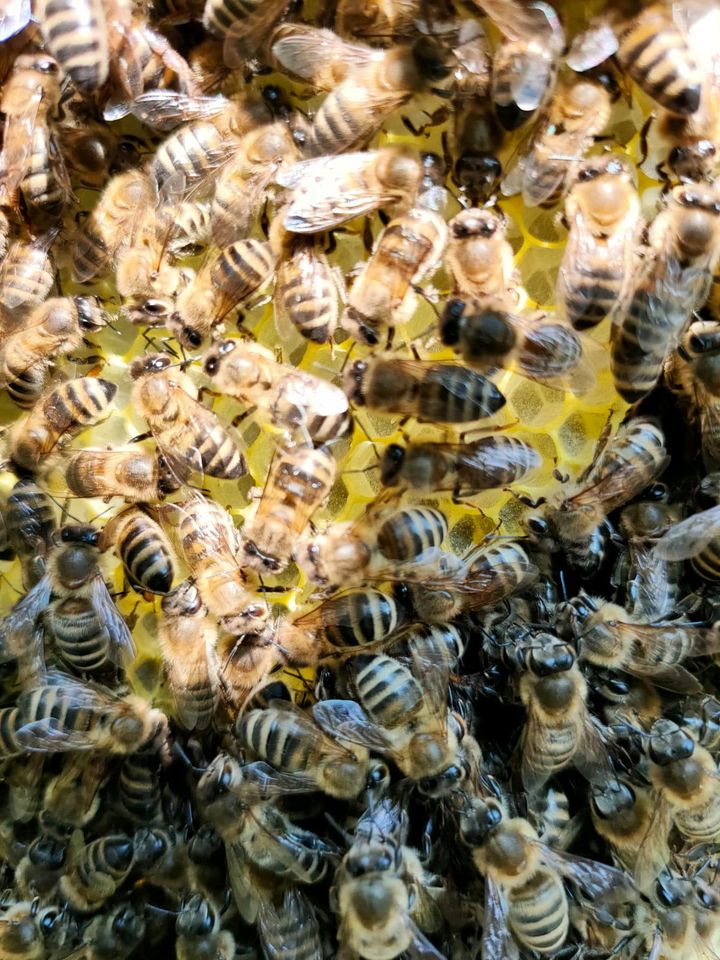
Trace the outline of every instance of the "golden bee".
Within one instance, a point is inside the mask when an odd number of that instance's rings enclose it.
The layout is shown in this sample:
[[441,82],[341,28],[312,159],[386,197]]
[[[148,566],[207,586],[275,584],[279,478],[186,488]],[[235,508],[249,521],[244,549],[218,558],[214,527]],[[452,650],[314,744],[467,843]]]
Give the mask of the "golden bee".
[[282,571],[294,556],[297,542],[311,521],[313,515],[327,499],[335,479],[337,467],[334,457],[325,447],[300,446],[277,452],[270,465],[266,482],[255,513],[244,525],[242,533],[242,555],[245,565],[259,572],[274,573]]
[[552,955],[563,946],[568,935],[570,923],[568,895],[563,882],[565,878],[582,889],[592,902],[612,903],[634,898],[633,888],[627,876],[614,868],[555,850],[543,844],[527,819],[506,817],[496,800],[470,800],[460,816],[460,836],[470,847],[475,866],[484,878],[488,889],[483,927],[483,941],[486,950],[493,949],[498,957],[518,957],[520,947],[544,955]]
[[489,208],[463,210],[448,222],[448,241],[444,262],[453,279],[455,292],[468,297],[485,297],[500,300],[511,299],[515,296],[517,281],[512,247],[507,239],[508,219]]
[[720,506],[716,506],[693,514],[673,524],[664,532],[655,545],[653,551],[654,555],[662,561],[675,563],[689,559],[693,568],[704,580],[715,581],[720,579]]
[[378,238],[371,254],[351,288],[341,323],[354,339],[370,344],[378,343],[382,332],[389,330],[390,337],[396,326],[409,320],[416,308],[416,298],[413,291],[437,266],[447,239],[447,228],[444,220],[436,211],[417,206],[389,222]]
[[28,416],[16,422],[10,431],[9,446],[10,459],[23,470],[34,473],[48,466],[60,449],[85,428],[98,422],[110,414],[110,407],[117,390],[116,384],[98,378],[86,377],[64,382],[38,399]]
[[49,952],[66,951],[73,941],[76,927],[66,911],[55,905],[41,906],[37,898],[31,900],[12,900],[4,905],[0,921],[0,948],[7,957],[13,960],[38,960]]
[[223,479],[234,479],[246,474],[245,460],[232,436],[217,418],[215,414],[196,399],[196,389],[190,379],[178,369],[172,369],[171,356],[164,354],[148,354],[133,361],[130,367],[130,377],[135,381],[131,401],[146,420],[170,471],[180,483],[192,472]]
[[256,343],[228,339],[216,343],[203,356],[203,369],[218,390],[225,395],[234,397],[259,410],[262,417],[275,427],[283,427],[290,433],[317,443],[325,443],[347,434],[352,426],[347,398],[339,388],[318,377],[278,362],[270,349]]
[[273,37],[272,52],[275,59],[290,72],[329,92],[313,119],[308,146],[310,154],[316,156],[332,155],[365,146],[391,113],[409,101],[413,95],[426,91],[446,80],[451,72],[451,53],[440,42],[429,36],[421,36],[410,45],[402,45],[384,50],[345,41],[329,30],[298,24],[278,26]]
[[75,494],[82,497],[101,497],[108,500],[114,497],[123,497],[126,501],[150,503],[161,500],[170,492],[178,488],[179,484],[170,470],[166,468],[162,456],[138,446],[108,448],[86,448],[70,457],[67,462],[65,473],[68,488]]
[[642,266],[634,276],[628,294],[614,311],[610,363],[616,390],[628,402],[638,401],[653,389],[661,374],[667,357],[689,323],[693,312],[702,306],[708,295],[712,275],[720,257],[720,204],[717,191],[712,185],[695,184],[675,186],[667,199],[666,205],[651,224],[648,237],[649,249]]
[[102,551],[113,547],[122,561],[125,573],[131,584],[145,592],[164,595],[170,591],[175,574],[174,554],[168,538],[160,524],[139,506],[132,506],[119,512],[102,528],[100,544]]
[[642,224],[638,195],[626,164],[616,156],[591,157],[581,163],[565,203],[565,218],[570,228],[556,287],[556,301],[560,316],[568,319],[575,329],[586,329],[596,325],[612,312],[616,302],[625,299],[629,284],[637,269],[636,259]]
[[503,179],[501,188],[505,196],[522,193],[524,203],[531,208],[548,202],[565,192],[567,185],[575,179],[577,169],[594,138],[602,132],[610,119],[611,103],[609,94],[600,84],[583,80],[560,85],[526,152],[520,154]]
[[217,689],[217,669],[215,649],[217,629],[201,599],[197,587],[190,581],[185,581],[162,599],[162,617],[159,628],[159,641],[165,675],[174,700],[177,718],[187,730],[203,730],[209,726],[213,718]]
[[656,478],[669,462],[664,436],[658,425],[651,420],[636,418],[628,421],[596,456],[595,461],[579,480],[577,489],[561,500],[557,506],[546,505],[541,514],[529,517],[525,522],[529,535],[548,552],[563,550],[568,561],[587,576],[599,567],[605,554],[606,518],[611,511],[625,504]]
[[55,277],[55,266],[51,253],[51,249],[57,235],[56,231],[52,230],[31,240],[16,239],[10,246],[0,265],[0,323],[4,332],[11,331],[25,311],[42,304],[52,287]]

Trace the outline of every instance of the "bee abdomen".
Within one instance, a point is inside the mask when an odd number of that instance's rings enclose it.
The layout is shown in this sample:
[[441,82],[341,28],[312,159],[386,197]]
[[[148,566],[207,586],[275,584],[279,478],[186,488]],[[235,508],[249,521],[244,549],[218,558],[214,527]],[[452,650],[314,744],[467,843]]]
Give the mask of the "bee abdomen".
[[354,683],[359,701],[374,721],[384,726],[391,727],[406,720],[421,707],[423,700],[423,691],[409,670],[401,663],[388,656],[358,656],[353,660],[354,674]]
[[94,92],[106,81],[108,73],[108,32],[102,0],[44,0],[38,12],[38,20],[43,38],[49,50],[78,89],[84,92]]
[[300,731],[292,729],[295,724],[279,722],[276,713],[271,710],[254,710],[244,715],[238,727],[239,735],[253,752],[281,770],[308,770],[311,753],[310,744],[302,738]]
[[39,123],[33,132],[32,147],[28,170],[21,184],[21,190],[29,206],[42,209],[49,215],[59,214],[65,204],[65,196],[51,163],[49,153],[51,147],[48,126]]
[[109,638],[91,602],[81,597],[72,597],[56,605],[52,610],[50,618],[50,626],[56,646],[63,660],[78,674],[98,672],[109,665]]
[[675,810],[674,821],[679,831],[687,838],[698,843],[716,843],[720,837],[720,801],[716,798],[707,805],[703,805],[701,811],[695,813],[691,811]]
[[46,367],[44,363],[38,363],[22,371],[17,371],[17,376],[7,384],[7,391],[10,398],[22,409],[31,409],[42,392],[46,382]]
[[420,418],[430,421],[453,423],[467,423],[490,416],[502,407],[506,402],[505,398],[493,382],[480,374],[462,367],[440,365],[428,371],[419,384],[417,413]]
[[306,269],[307,261],[304,257],[301,262],[296,264],[292,262],[283,265],[279,268],[276,286],[276,295],[281,300],[283,309],[290,321],[305,338],[317,343],[327,343],[337,326],[339,318],[336,288],[331,279],[329,268],[322,260],[313,257],[311,273]]
[[31,552],[41,543],[46,543],[57,525],[54,507],[49,497],[33,480],[21,480],[16,483],[7,500],[5,518],[9,545],[20,554]]
[[275,260],[269,243],[252,239],[243,239],[224,248],[213,265],[211,273],[213,281],[221,290],[230,291],[239,300],[245,299],[261,286],[273,271]]
[[510,925],[518,939],[529,949],[542,954],[553,953],[563,945],[567,937],[569,926],[569,920],[567,899],[560,879],[546,870],[541,870],[522,886],[511,891],[509,895],[510,907],[509,915]]
[[332,601],[334,607],[332,620],[326,624],[326,640],[336,647],[362,646],[381,641],[397,628],[399,621],[399,612],[393,599],[377,591],[358,591]]
[[205,5],[203,16],[203,24],[206,30],[218,36],[223,37],[230,32],[233,26],[256,13],[260,5],[257,0],[210,0]]
[[16,735],[19,725],[19,713],[17,707],[0,708],[0,755],[7,757],[22,753],[24,748],[18,743]]
[[720,580],[720,537],[707,544],[699,553],[692,557],[690,562],[693,569],[699,576],[706,580],[712,581],[716,581]]
[[377,533],[377,546],[385,558],[403,561],[414,559],[432,548],[440,547],[448,532],[447,520],[441,512],[435,509],[418,507],[408,507],[384,522]]
[[121,764],[118,780],[119,800],[124,810],[132,820],[145,824],[155,822],[161,817],[161,793],[159,777],[159,765],[156,755],[141,752],[126,757]]
[[215,429],[206,431],[198,448],[198,455],[204,471],[210,476],[226,479],[235,479],[244,475],[247,471],[245,460],[233,441],[220,424]]
[[169,546],[166,541],[164,535],[155,522],[141,511],[131,515],[127,524],[119,536],[118,546],[120,557],[131,581],[152,593],[165,594],[170,591],[174,577],[174,566]]
[[151,171],[160,189],[170,178],[179,173],[183,174],[188,184],[196,183],[205,175],[220,165],[227,154],[221,135],[215,126],[208,122],[201,121],[188,124],[165,140],[158,149],[152,162]]
[[357,107],[352,101],[353,87],[344,85],[328,95],[315,115],[310,135],[310,153],[315,156],[330,155],[349,149],[363,140],[374,129],[374,117],[368,118],[367,112]]
[[623,281],[623,272],[607,267],[602,267],[595,264],[576,264],[567,279],[565,307],[568,319],[575,329],[584,330],[596,326],[608,315],[617,302]]

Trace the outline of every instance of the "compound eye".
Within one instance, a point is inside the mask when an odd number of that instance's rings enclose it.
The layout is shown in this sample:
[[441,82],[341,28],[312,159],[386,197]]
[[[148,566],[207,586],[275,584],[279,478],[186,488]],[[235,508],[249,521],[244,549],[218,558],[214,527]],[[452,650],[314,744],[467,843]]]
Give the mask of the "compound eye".
[[528,522],[528,528],[532,534],[540,536],[548,534],[548,525],[546,521],[540,518],[531,518]]

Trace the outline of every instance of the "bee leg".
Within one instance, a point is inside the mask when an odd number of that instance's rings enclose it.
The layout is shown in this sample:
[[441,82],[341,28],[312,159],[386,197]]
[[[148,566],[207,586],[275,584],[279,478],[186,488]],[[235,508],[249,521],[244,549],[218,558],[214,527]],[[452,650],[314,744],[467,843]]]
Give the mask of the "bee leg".
[[255,412],[257,408],[254,406],[250,407],[237,416],[231,421],[231,426],[236,427],[240,425],[248,416]]
[[136,436],[132,438],[127,442],[134,443],[143,441],[152,437],[152,432],[148,431],[144,433]]
[[366,252],[371,253],[374,243],[371,222],[369,216],[365,220],[363,230],[363,242]]
[[215,398],[219,398],[223,396],[220,392],[212,390],[211,388],[204,386],[199,389],[197,400],[198,399],[199,402],[203,402],[205,396],[209,396]]
[[655,119],[655,114],[651,113],[645,121],[640,131],[639,139],[641,151],[640,158],[638,164],[639,167],[643,166],[647,159],[649,154],[648,138],[648,134],[652,124]]

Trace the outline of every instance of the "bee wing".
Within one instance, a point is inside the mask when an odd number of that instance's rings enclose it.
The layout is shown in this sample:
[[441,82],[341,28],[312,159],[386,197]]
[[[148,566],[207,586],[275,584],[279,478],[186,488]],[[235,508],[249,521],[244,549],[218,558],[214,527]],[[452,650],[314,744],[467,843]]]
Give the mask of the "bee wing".
[[652,813],[644,836],[638,848],[635,860],[634,872],[637,888],[644,893],[653,886],[657,877],[667,865],[671,857],[668,839],[672,824],[671,809],[661,795],[654,793],[653,799]]
[[342,700],[325,700],[314,704],[312,708],[313,716],[322,729],[330,735],[340,740],[356,743],[376,752],[388,752],[391,748],[391,743],[382,728],[372,722],[360,705],[356,701]]
[[125,668],[129,667],[135,657],[136,649],[131,632],[112,599],[102,577],[98,574],[93,582],[91,592],[91,601],[97,613],[109,636],[111,643],[111,653],[113,662]]
[[323,752],[327,754],[334,754],[340,757],[347,758],[351,752],[337,742],[336,738],[331,737],[312,720],[309,715],[294,703],[286,700],[271,700],[267,705],[276,710],[292,714],[294,723],[301,728],[307,742],[321,741]]
[[562,28],[554,12],[547,4],[538,2],[526,5],[515,0],[475,0],[476,5],[492,20],[495,25],[508,39],[533,41],[538,39],[538,34],[549,34],[557,36],[558,30],[562,39],[564,37]]
[[[627,502],[650,482],[649,478],[642,476],[635,470],[634,475],[627,469],[615,469],[611,472],[604,472],[601,460],[592,475],[592,482],[569,498],[566,502],[572,508],[595,507],[599,504],[604,504],[618,500],[618,504]],[[666,456],[660,463],[659,469],[654,472],[653,476],[658,476],[669,462],[670,457]]]
[[0,663],[15,659],[37,646],[39,632],[39,642],[42,646],[43,632],[36,629],[38,618],[47,608],[52,594],[50,577],[45,576],[18,602],[0,624]]
[[649,678],[656,686],[679,693],[695,694],[701,691],[703,685],[679,663],[666,663],[653,659],[657,652],[669,647],[685,648],[687,657],[711,655],[720,650],[720,635],[717,631],[678,624],[636,624],[617,621],[608,624],[612,631],[617,633],[632,652],[629,660],[623,666],[623,670],[641,678]]
[[177,91],[166,89],[153,89],[138,96],[132,101],[131,113],[144,124],[156,130],[163,132],[171,131],[182,123],[202,119],[211,119],[221,114],[228,105],[228,99],[221,95],[207,96],[190,96]]
[[426,702],[432,714],[439,722],[440,728],[444,731],[447,725],[448,703],[449,669],[447,662],[442,660],[431,661],[418,655],[414,650],[411,655],[413,667],[413,674],[421,682]]
[[573,758],[573,764],[584,777],[591,783],[606,782],[612,773],[607,745],[595,721],[589,714],[585,713],[582,723],[577,750]]
[[637,327],[638,344],[649,352],[656,352],[658,331],[667,332],[668,348],[673,348],[692,313],[707,297],[712,280],[710,272],[700,267],[683,267],[675,255],[664,258],[657,258],[654,262],[654,268],[649,278],[645,307],[646,320]]
[[242,767],[242,785],[239,790],[243,800],[250,804],[262,802],[286,795],[302,794],[317,791],[317,786],[313,778],[300,773],[287,773],[278,771],[263,761],[255,761]]
[[247,60],[257,57],[258,50],[264,49],[272,23],[281,17],[288,5],[288,0],[266,0],[255,6],[254,12],[244,14],[231,25],[223,42],[223,58],[226,65],[233,70],[247,68]]
[[225,846],[225,851],[231,890],[236,907],[244,921],[249,924],[255,923],[259,909],[259,901],[256,888],[248,872],[247,865],[247,859],[242,844],[238,842],[227,842]]
[[419,960],[446,960],[445,956],[440,952],[420,930],[408,914],[405,919],[406,926],[409,927],[411,934],[411,940],[407,948],[408,955]]
[[618,38],[608,23],[597,23],[574,37],[565,58],[567,65],[576,72],[583,72],[597,66],[616,53],[619,46]]
[[37,122],[43,97],[41,91],[37,91],[27,98],[22,112],[6,114],[2,149],[0,153],[0,199],[3,195],[7,198],[4,202],[13,201],[24,177],[27,172],[32,150],[33,131]]
[[384,59],[385,51],[359,44],[351,43],[341,38],[333,31],[302,24],[286,24],[275,30],[271,53],[289,72],[312,83],[320,89],[330,90],[356,68],[372,61]]
[[39,719],[20,725],[15,734],[16,741],[27,752],[46,752],[51,753],[89,749],[95,746],[94,740],[83,730],[74,731],[65,727],[54,717]]
[[525,176],[525,172],[528,162],[528,155],[522,155],[510,160],[507,166],[507,172],[501,182],[501,192],[503,196],[507,197],[516,195],[522,192]]
[[720,536],[720,504],[707,510],[703,511],[676,523],[662,535],[655,545],[654,552],[661,559],[671,561],[677,561],[691,558],[696,555],[714,540]]
[[613,867],[552,848],[545,845],[540,841],[534,842],[542,848],[542,856],[544,863],[575,883],[588,895],[588,900],[598,898],[606,902],[621,902],[628,899],[633,899],[636,894],[636,889],[629,875]]
[[462,571],[449,577],[424,577],[422,583],[430,589],[440,589],[450,586],[462,593],[466,611],[495,605],[511,594],[522,590],[531,585],[539,575],[539,568],[527,558],[525,560],[519,559],[513,564],[498,563],[478,569],[471,565],[466,575]]
[[0,42],[8,40],[13,36],[25,28],[31,19],[31,0],[7,0],[4,10],[0,12]]
[[[264,897],[260,898],[257,920],[261,945],[265,960],[286,960],[289,951],[299,951],[300,947],[310,950],[313,943],[317,944],[312,956],[321,956],[320,933],[317,917],[310,901],[300,890],[293,888],[284,892],[281,905],[277,907],[269,898]],[[286,943],[289,936],[290,944]]]
[[490,875],[486,873],[485,880],[485,894],[483,932],[481,952],[482,960],[519,960],[520,954],[519,947],[509,927],[507,906],[500,888]]

